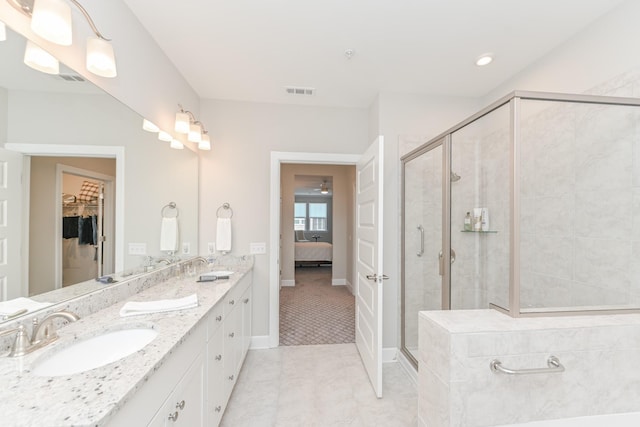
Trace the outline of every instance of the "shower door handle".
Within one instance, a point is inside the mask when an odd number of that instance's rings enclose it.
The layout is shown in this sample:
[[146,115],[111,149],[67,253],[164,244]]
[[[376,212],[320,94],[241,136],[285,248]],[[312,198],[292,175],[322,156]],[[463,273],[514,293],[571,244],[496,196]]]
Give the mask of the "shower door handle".
[[416,253],[418,257],[422,257],[424,253],[424,228],[422,225],[418,225],[417,229],[420,231],[420,251]]
[[[444,271],[444,262],[443,251],[440,251],[438,255],[439,261],[439,275],[443,277]],[[456,258],[456,254],[454,250],[452,249],[451,248],[450,255],[450,263],[452,264],[454,263]]]

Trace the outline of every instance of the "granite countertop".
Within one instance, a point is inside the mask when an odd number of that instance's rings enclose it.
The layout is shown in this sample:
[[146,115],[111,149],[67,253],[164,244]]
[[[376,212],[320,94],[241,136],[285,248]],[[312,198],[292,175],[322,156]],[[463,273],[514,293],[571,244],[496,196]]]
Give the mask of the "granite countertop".
[[[139,293],[58,329],[59,339],[46,347],[19,358],[0,357],[0,397],[3,426],[102,426],[107,424],[113,414],[141,388],[145,382],[166,360],[175,348],[179,346],[214,306],[243,277],[252,269],[252,263],[229,265],[215,265],[213,269],[234,271],[229,280],[198,283],[195,277],[169,279]],[[68,376],[54,377],[39,377],[30,372],[36,360],[67,346],[72,342],[100,334],[105,331],[122,329],[137,326],[152,327],[158,331],[158,336],[144,348],[120,360],[95,369]],[[184,297],[197,293],[199,306],[193,309],[120,318],[119,311],[127,301],[149,301]]]

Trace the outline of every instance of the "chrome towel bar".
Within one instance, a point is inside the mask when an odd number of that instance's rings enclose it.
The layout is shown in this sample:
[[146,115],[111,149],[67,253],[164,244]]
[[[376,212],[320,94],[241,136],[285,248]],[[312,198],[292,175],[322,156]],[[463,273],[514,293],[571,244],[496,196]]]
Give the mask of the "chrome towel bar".
[[560,362],[558,358],[554,356],[550,356],[547,360],[548,368],[513,369],[505,368],[499,360],[495,359],[490,362],[490,368],[492,372],[497,373],[501,373],[511,375],[545,374],[548,373],[560,373],[565,371],[564,366]]

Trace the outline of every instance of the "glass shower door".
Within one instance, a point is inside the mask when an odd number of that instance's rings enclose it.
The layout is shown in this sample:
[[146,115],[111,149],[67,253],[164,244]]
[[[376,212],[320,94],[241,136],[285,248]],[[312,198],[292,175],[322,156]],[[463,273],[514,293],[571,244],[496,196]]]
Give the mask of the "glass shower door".
[[417,366],[418,350],[418,312],[425,310],[439,310],[443,308],[443,297],[442,278],[440,270],[440,254],[442,238],[443,186],[443,141],[439,141],[404,163],[403,175],[404,179],[402,247],[403,254],[402,295],[402,337],[401,348],[406,357]]

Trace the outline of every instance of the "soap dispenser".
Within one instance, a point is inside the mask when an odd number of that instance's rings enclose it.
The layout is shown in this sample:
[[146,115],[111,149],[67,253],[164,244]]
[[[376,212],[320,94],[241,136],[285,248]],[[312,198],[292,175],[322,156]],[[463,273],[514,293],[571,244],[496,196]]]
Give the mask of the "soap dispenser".
[[464,231],[472,231],[472,219],[470,213],[471,212],[467,212],[465,217],[464,218]]

